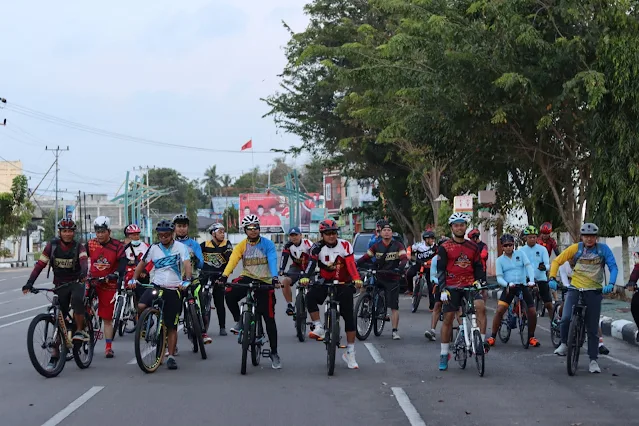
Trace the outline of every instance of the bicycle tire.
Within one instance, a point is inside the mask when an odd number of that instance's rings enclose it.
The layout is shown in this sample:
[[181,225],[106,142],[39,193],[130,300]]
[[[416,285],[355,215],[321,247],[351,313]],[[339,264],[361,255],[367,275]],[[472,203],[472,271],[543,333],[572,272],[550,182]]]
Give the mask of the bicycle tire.
[[254,333],[254,337],[252,341],[251,348],[251,359],[253,366],[258,366],[261,360],[263,343],[264,331],[262,323],[262,319],[260,314],[256,314],[255,318]]
[[209,292],[207,292],[203,300],[204,304],[203,309],[202,319],[203,319],[204,328],[203,332],[208,333],[209,328],[210,324],[211,306],[211,296]]
[[242,315],[242,322],[241,339],[242,349],[241,370],[241,374],[244,375],[246,374],[247,361],[248,357],[248,353],[251,340],[252,329],[251,324],[251,314],[249,311],[245,311]]
[[459,365],[461,369],[465,369],[467,364],[467,351],[465,339],[464,339],[461,327],[458,327],[455,335],[454,346],[455,358]]
[[413,293],[412,300],[411,313],[415,313],[417,310],[419,306],[422,297],[423,287],[423,279],[419,279],[417,283]]
[[568,337],[567,364],[567,371],[569,376],[574,376],[577,371],[581,347],[578,343],[581,333],[581,329],[583,326],[583,318],[579,315],[572,314]]
[[307,315],[304,295],[304,291],[299,291],[296,297],[295,306],[295,317],[296,333],[299,341],[304,342],[306,338],[307,321]]
[[[524,349],[528,349],[530,344],[528,336],[528,321],[526,311],[520,312],[519,325],[519,330],[520,338],[522,345]],[[522,310],[523,308],[523,302],[522,304]]]
[[557,323],[556,327],[551,324],[551,341],[555,349],[559,347],[561,343],[561,339],[560,326],[559,324],[560,320],[559,311],[561,306],[556,303],[553,309],[553,313],[552,320]]
[[[358,340],[362,341],[366,340],[369,336],[372,330],[373,326],[373,301],[372,297],[369,293],[365,293],[359,297],[355,309],[356,333]],[[360,332],[359,323],[359,318],[365,318],[369,318],[368,325],[363,333]],[[367,312],[361,312],[366,308]]]
[[501,342],[505,344],[509,341],[511,334],[511,330],[510,325],[507,318],[508,318],[508,311],[505,313],[506,319],[502,319],[499,330],[498,331],[498,335]]
[[114,311],[113,327],[114,331],[113,341],[115,339],[116,331],[119,336],[123,336],[123,332],[120,332],[120,327],[122,322],[121,317],[122,310],[124,309],[122,299],[123,298],[117,297],[117,293],[116,295],[117,300],[116,305]]
[[327,355],[327,371],[329,376],[333,376],[335,368],[335,362],[337,345],[340,337],[339,322],[337,315],[337,310],[335,307],[331,307],[328,314],[328,330],[330,330],[328,334],[329,338],[326,343]]
[[30,322],[27,334],[27,347],[30,360],[36,371],[41,375],[47,378],[52,378],[58,376],[64,368],[67,358],[68,348],[63,344],[60,345],[60,351],[58,359],[58,362],[53,370],[47,370],[40,365],[37,359],[33,342],[34,335],[37,324],[42,321],[48,322],[52,326],[54,331],[57,329],[59,334],[63,334],[56,321],[51,314],[43,313],[38,315]]
[[473,343],[475,355],[476,364],[479,376],[483,378],[485,371],[485,352],[482,339],[479,330],[474,330],[473,335]]
[[[125,310],[126,320],[124,323],[124,332],[128,334],[135,332],[137,321],[137,308],[135,304],[135,300],[133,295],[127,295],[125,306]],[[128,326],[130,322],[133,326]]]
[[[85,312],[84,321],[84,331],[88,333],[89,337],[89,342],[74,342],[72,350],[74,359],[77,366],[81,369],[86,369],[91,365],[94,354],[94,350],[95,344],[93,341],[95,337],[89,315]],[[85,351],[88,355],[86,362],[80,359],[81,351]]]
[[387,307],[384,292],[379,292],[377,302],[374,308],[374,316],[375,320],[373,324],[374,326],[374,332],[375,336],[380,337],[384,329],[386,320],[385,319],[387,315]]
[[199,346],[200,355],[203,360],[207,359],[207,356],[202,335],[200,319],[199,314],[196,307],[196,303],[189,306],[189,310],[188,314],[190,317],[191,326],[193,335],[194,346]]
[[[160,312],[157,308],[149,307],[144,310],[140,316],[136,325],[134,346],[136,359],[138,366],[147,374],[155,372],[158,369],[162,362],[166,348],[166,328],[163,322],[160,322]],[[142,351],[140,347],[140,339],[147,340],[147,335],[146,325],[149,320],[153,321],[160,328],[160,332],[157,338],[156,353],[156,358],[154,363],[150,366],[146,365],[143,359]],[[142,332],[146,333],[143,339],[142,337]]]

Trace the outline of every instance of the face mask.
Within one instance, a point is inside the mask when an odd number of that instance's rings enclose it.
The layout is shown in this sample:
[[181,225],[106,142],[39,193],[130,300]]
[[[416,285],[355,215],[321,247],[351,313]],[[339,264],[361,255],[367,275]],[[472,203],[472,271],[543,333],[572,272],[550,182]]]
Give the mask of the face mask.
[[132,246],[137,247],[141,244],[141,240],[131,240],[131,244]]

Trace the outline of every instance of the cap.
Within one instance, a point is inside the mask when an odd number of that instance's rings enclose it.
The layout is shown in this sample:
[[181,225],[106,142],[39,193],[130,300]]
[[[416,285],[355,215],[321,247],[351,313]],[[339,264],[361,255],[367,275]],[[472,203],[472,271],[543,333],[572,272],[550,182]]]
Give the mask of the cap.
[[301,234],[301,231],[299,227],[291,227],[288,233],[290,235],[297,234]]

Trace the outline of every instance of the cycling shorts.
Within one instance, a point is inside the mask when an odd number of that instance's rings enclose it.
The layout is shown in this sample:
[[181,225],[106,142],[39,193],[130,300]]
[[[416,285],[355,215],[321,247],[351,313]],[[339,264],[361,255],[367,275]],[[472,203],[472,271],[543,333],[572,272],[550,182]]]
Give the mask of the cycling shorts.
[[[450,295],[449,298],[448,303],[443,303],[442,309],[443,313],[454,312],[458,312],[469,293],[460,289],[450,288],[448,290]],[[480,292],[476,292],[473,300],[483,300],[482,296]]]
[[64,315],[69,315],[69,307],[73,308],[74,314],[81,314],[85,311],[84,305],[85,285],[80,282],[75,282],[62,287],[58,290],[56,290],[61,309]]
[[500,297],[498,304],[504,306],[509,306],[512,302],[515,296],[517,296],[520,290],[522,292],[524,301],[529,308],[534,307],[534,301],[531,293],[529,287],[522,287],[516,288],[508,288],[503,290]]
[[552,301],[549,285],[547,281],[536,281],[536,283],[538,287],[540,297],[543,301],[545,303],[553,302]]
[[[164,302],[163,312],[164,322],[167,329],[177,329],[180,314],[182,309],[182,298],[180,293],[178,290],[168,289],[163,289],[161,298]],[[157,294],[153,294],[155,289],[151,288],[147,288],[141,298],[139,303],[148,307],[152,305],[153,301],[157,298]]]

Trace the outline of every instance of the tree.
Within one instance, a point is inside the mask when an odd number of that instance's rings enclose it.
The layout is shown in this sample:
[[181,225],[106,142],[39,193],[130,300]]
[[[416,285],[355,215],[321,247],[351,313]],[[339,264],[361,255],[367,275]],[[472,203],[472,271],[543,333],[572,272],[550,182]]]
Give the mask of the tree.
[[314,157],[310,162],[304,165],[301,172],[300,181],[303,188],[310,193],[315,193],[322,192],[323,175],[324,169],[323,162],[319,157]]
[[22,175],[18,175],[12,180],[11,192],[7,193],[0,193],[0,245],[9,238],[20,235],[31,219],[34,206],[30,203],[28,193],[28,182],[26,176]]
[[210,201],[208,197],[200,190],[197,181],[190,181],[174,169],[168,168],[149,169],[149,180],[152,186],[159,189],[163,189],[173,191],[172,193],[159,199],[153,204],[153,208],[157,209],[161,213],[169,213],[183,211],[186,205],[186,194],[188,186],[192,186],[195,192],[196,208],[204,208]]
[[197,224],[198,215],[197,217],[198,202],[199,204],[196,193],[197,189],[193,183],[189,183],[186,188],[185,200],[186,204],[186,213],[189,219],[190,224],[189,229],[189,236],[194,238],[199,235]]
[[[43,211],[43,218],[44,216],[43,226],[44,230],[42,235],[43,241],[50,241],[57,236],[57,225],[55,221],[55,209],[50,209]],[[59,209],[58,216],[60,218],[64,217],[63,209]]]
[[227,233],[237,233],[239,229],[238,227],[239,213],[235,207],[231,206],[226,208],[223,214],[223,222],[226,228]]
[[230,195],[228,194],[229,188],[233,182],[233,179],[228,174],[224,174],[226,175],[223,175],[220,181],[220,183],[222,186],[222,191],[225,196],[226,196]]
[[218,175],[216,169],[216,165],[212,165],[205,171],[204,176],[205,176],[204,183],[207,189],[207,193],[211,196],[220,195],[218,191],[222,188],[221,181],[221,176]]

